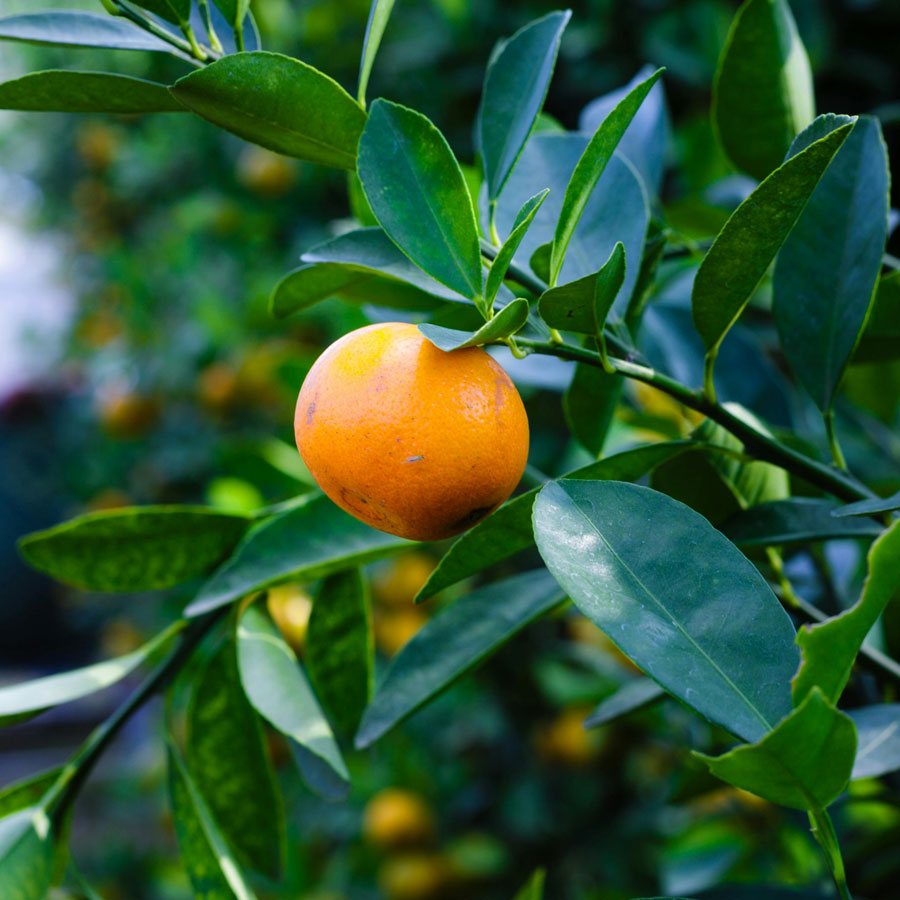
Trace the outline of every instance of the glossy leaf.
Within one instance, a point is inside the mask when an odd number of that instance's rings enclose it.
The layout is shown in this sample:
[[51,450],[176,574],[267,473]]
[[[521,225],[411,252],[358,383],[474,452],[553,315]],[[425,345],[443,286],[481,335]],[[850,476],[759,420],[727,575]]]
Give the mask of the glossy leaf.
[[306,637],[305,659],[313,686],[336,730],[342,735],[350,736],[355,732],[365,708],[371,698],[373,682],[374,654],[370,604],[366,583],[358,569],[354,568],[330,576],[322,582],[316,595]]
[[282,868],[286,839],[285,816],[280,794],[276,786],[259,719],[244,695],[237,664],[235,642],[229,639],[216,653],[196,680],[188,717],[187,764],[197,789],[204,798],[220,832],[243,865],[277,879]]
[[[849,678],[852,666],[865,638],[897,591],[900,580],[900,520],[897,520],[871,547],[868,556],[868,573],[860,599],[852,608],[826,621],[801,628],[796,639],[802,650],[803,661],[792,685],[794,704],[798,705],[814,687],[820,688],[827,699],[836,704]],[[859,521],[853,519],[835,521]]]
[[513,900],[543,900],[544,894],[544,886],[547,872],[543,869],[537,869],[528,881],[519,891]]
[[829,164],[848,135],[852,125],[848,124],[836,129],[785,162],[762,182],[730,217],[702,261],[694,282],[692,296],[692,312],[694,324],[708,351],[716,348],[740,314],[803,211]]
[[[878,280],[887,233],[890,180],[886,149],[877,118],[860,116],[823,177],[779,253],[773,277],[773,311],[781,345],[794,372],[822,411],[832,408],[835,393],[865,323]],[[823,128],[834,128],[847,122],[847,117],[820,117],[796,140],[791,153],[822,134]]]
[[111,113],[185,112],[185,108],[169,92],[167,86],[142,79],[109,73],[62,70],[47,70],[26,75],[17,79],[0,84],[0,108],[12,110]]
[[654,74],[633,89],[616,106],[603,121],[591,139],[577,163],[566,189],[552,244],[549,273],[551,286],[556,284],[571,239],[598,182],[628,126],[652,87],[663,72],[658,69]]
[[856,726],[858,737],[858,747],[852,773],[852,779],[880,776],[900,769],[900,704],[878,704],[848,711],[848,714]]
[[886,498],[875,498],[868,500],[863,500],[837,507],[831,511],[831,515],[836,517],[857,516],[871,516],[900,510],[900,490],[896,493]]
[[190,880],[195,896],[210,900],[255,900],[255,896],[228,847],[214,820],[213,815],[175,746],[168,744],[169,795],[181,859]]
[[[567,479],[544,486],[534,505],[534,524],[537,546],[547,566],[574,602],[620,649],[661,686],[716,724],[747,740],[758,740],[790,711],[789,681],[797,667],[798,655],[789,618],[756,568],[700,515],[668,497],[650,489],[619,482],[586,482]],[[682,554],[685,547],[692,548],[688,559]]]
[[839,538],[858,538],[877,537],[883,528],[871,520],[856,518],[836,518],[831,514],[835,507],[833,501],[801,497],[794,497],[788,499],[763,503],[739,513],[724,524],[722,530],[733,541],[742,546],[762,546],[801,543]]
[[520,630],[562,602],[565,595],[550,575],[542,570],[517,575],[466,594],[450,606],[437,613],[395,656],[363,717],[354,742],[357,748],[367,747],[487,657]]
[[694,753],[707,764],[713,774],[727,782],[780,805],[803,810],[824,809],[842,793],[849,781],[857,746],[856,730],[852,720],[829,703],[820,690],[814,688],[800,705],[757,743],[739,746],[718,758]]
[[479,242],[472,201],[461,170],[445,138],[427,118],[414,110],[383,100],[373,102],[359,146],[358,173],[371,208],[386,233],[415,264],[444,285],[471,300],[483,295],[483,279]]
[[103,14],[73,10],[55,10],[0,18],[0,39],[74,47],[98,47],[114,49],[157,51],[171,53],[174,48],[166,42],[124,19]]
[[762,180],[780,164],[795,135],[809,124],[815,114],[812,76],[807,55],[786,0],[746,0],[735,16],[718,65],[714,86],[713,117],[720,141],[726,153],[737,167]]
[[546,189],[527,200],[517,215],[511,232],[500,248],[489,270],[485,287],[485,308],[489,310],[493,307],[494,301],[506,275],[510,264],[537,212],[550,190]]
[[183,623],[175,623],[138,649],[126,655],[63,673],[43,677],[27,682],[0,687],[0,725],[29,718],[47,709],[88,696],[121,680],[136,669],[170,641],[181,629]]
[[228,55],[177,80],[171,89],[174,96],[192,111],[216,125],[247,140],[286,155],[328,166],[353,170],[356,164],[356,149],[366,121],[365,113],[337,82],[311,66],[288,56],[262,51]]
[[[574,368],[573,376],[563,396],[563,410],[566,422],[574,438],[594,457],[601,454],[618,405],[621,399],[624,383],[622,376],[608,373],[598,367],[577,362]],[[597,349],[596,342],[590,339],[585,342],[592,351]]]
[[246,515],[221,512],[212,508],[184,506],[147,506],[118,509],[87,514],[46,530],[32,533],[20,539],[18,546],[21,555],[30,566],[62,582],[85,590],[115,592],[128,592],[164,589],[209,571],[231,551],[248,527],[250,520]]
[[371,71],[385,30],[394,5],[395,0],[372,0],[365,34],[358,81],[357,99],[361,106],[365,107],[366,101],[366,94]]
[[0,895],[6,900],[43,900],[51,884],[53,872],[53,843],[50,822],[45,811],[39,805],[22,809],[0,819]]
[[361,565],[415,546],[410,542],[371,528],[341,510],[325,497],[319,496],[298,507],[275,516],[252,530],[237,548],[234,554],[206,583],[186,610],[187,616],[196,616],[276,583],[290,580],[311,581],[355,565]]
[[617,242],[608,258],[598,272],[561,286],[550,288],[541,295],[538,308],[541,316],[551,328],[594,336],[601,333],[610,310],[625,280],[626,269],[625,248],[621,242]]
[[519,157],[542,107],[553,72],[562,35],[571,15],[569,11],[556,11],[528,24],[497,46],[489,63],[476,125],[476,142],[483,162],[488,199],[493,202],[498,197]]
[[[450,586],[533,545],[532,510],[539,488],[535,488],[509,501],[458,538],[443,557],[416,598],[419,603]],[[632,481],[642,477],[664,462],[696,446],[692,441],[678,441],[669,443],[652,444],[620,452],[571,472],[565,478],[579,479]]]
[[529,314],[529,305],[527,300],[518,297],[500,310],[474,333],[428,324],[418,325],[419,331],[432,343],[440,349],[447,351],[479,346],[503,340],[519,331],[527,322]]
[[608,697],[601,701],[584,721],[584,728],[594,728],[613,720],[621,716],[647,706],[665,695],[665,691],[656,682],[649,678],[636,678],[630,680]]
[[248,699],[258,712],[276,728],[292,740],[298,764],[309,786],[326,797],[341,797],[349,790],[349,775],[325,716],[295,656],[268,618],[253,605],[243,613],[238,626],[238,660],[241,680]]

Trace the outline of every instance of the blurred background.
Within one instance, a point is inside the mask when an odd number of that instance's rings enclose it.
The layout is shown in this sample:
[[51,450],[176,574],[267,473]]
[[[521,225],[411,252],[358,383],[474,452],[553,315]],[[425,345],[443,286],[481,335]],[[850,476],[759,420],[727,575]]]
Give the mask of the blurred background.
[[[253,510],[313,488],[292,443],[293,405],[305,372],[325,345],[380,313],[330,300],[282,323],[268,316],[268,295],[304,249],[351,226],[345,175],[247,145],[190,116],[114,117],[0,112],[0,585],[0,682],[13,681],[128,652],[178,614],[192,587],[149,596],[90,596],[70,591],[25,568],[14,551],[16,537],[80,513],[131,504],[196,502]],[[432,897],[509,898],[537,864],[549,867],[548,900],[611,900],[662,893],[693,896],[724,881],[817,885],[825,873],[804,818],[724,786],[702,774],[685,747],[709,745],[711,728],[671,700],[593,732],[580,727],[587,710],[634,674],[592,625],[571,614],[529,628],[488,665],[364,754],[349,754],[355,787],[347,804],[328,805],[305,791],[278,741],[271,744],[291,812],[291,862],[282,885],[259,885],[261,897],[315,900],[427,900]],[[671,115],[670,167],[661,192],[668,222],[690,241],[711,237],[749,188],[718,151],[708,122],[710,84],[736,4],[725,0],[585,0],[575,3],[545,110],[570,129],[589,101],[628,82],[644,64],[666,65],[665,87]],[[164,900],[189,896],[165,805],[161,709],[151,706],[132,723],[96,773],[75,815],[74,858],[105,900]],[[369,90],[423,111],[444,131],[462,162],[473,164],[472,131],[486,61],[496,40],[555,7],[549,0],[398,0]],[[895,0],[792,0],[791,5],[812,61],[819,111],[878,114],[894,158],[900,158],[900,4]],[[253,0],[264,47],[295,55],[354,88],[368,0]],[[116,688],[0,734],[0,785],[57,763],[112,709],[122,693]],[[851,877],[863,897],[897,897],[899,816],[895,807],[868,799],[863,781],[840,813]],[[379,659],[386,661],[426,619],[429,610],[410,603],[438,555],[415,554],[371,567]],[[0,44],[2,80],[41,68],[74,67],[124,72],[170,83],[187,67],[163,55]],[[570,372],[541,362],[540,377],[525,367],[517,374],[534,430],[531,463],[552,475],[584,461],[586,451],[568,445],[558,397]],[[881,368],[875,392],[865,366],[853,369],[846,390],[868,417],[847,449],[862,455],[873,433],[896,450],[900,369]],[[607,447],[684,433],[694,424],[678,407],[636,392],[620,407]],[[777,366],[749,376],[770,423],[796,427],[806,412],[782,394]],[[308,587],[291,586],[272,592],[270,607],[300,649],[309,608]],[[829,551],[851,590],[860,556],[852,545]],[[0,0],[0,14],[99,4]],[[868,474],[889,485],[897,472]]]

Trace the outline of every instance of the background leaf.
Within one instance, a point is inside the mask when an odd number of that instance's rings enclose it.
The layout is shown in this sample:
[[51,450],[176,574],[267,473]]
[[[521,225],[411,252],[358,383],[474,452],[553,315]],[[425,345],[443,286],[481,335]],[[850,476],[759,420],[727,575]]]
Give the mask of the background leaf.
[[888,497],[865,500],[840,506],[831,511],[831,515],[836,517],[855,516],[866,516],[877,515],[888,512],[892,512],[900,509],[900,491]]
[[516,895],[515,900],[541,900],[544,896],[544,886],[547,872],[543,869],[537,869],[528,881]]
[[365,107],[367,87],[372,68],[385,30],[394,5],[395,0],[372,0],[364,40],[359,73],[357,99],[361,106]]
[[234,28],[240,28],[249,10],[250,0],[212,0],[225,17],[229,24]]
[[[574,368],[572,379],[563,397],[563,409],[566,422],[573,436],[592,456],[599,456],[603,449],[618,404],[622,396],[624,385],[622,376],[608,373],[595,366],[577,363]],[[587,339],[586,344],[592,350],[596,348],[596,342]]]
[[650,678],[636,678],[630,680],[608,697],[599,703],[585,720],[584,728],[594,728],[613,720],[623,715],[644,707],[665,695],[664,689]]
[[129,50],[145,50],[172,53],[174,49],[171,45],[122,18],[117,18],[104,14],[71,10],[54,10],[45,12],[31,13],[0,18],[0,39],[74,47],[98,47]]
[[[890,178],[886,148],[877,118],[862,116],[856,121],[779,252],[773,276],[773,311],[781,345],[792,368],[821,410],[830,410],[833,404],[835,392],[864,325],[878,280],[887,234]],[[791,154],[822,136],[823,128],[833,129],[848,121],[846,117],[828,116],[817,119],[792,145]]]
[[869,318],[866,323],[863,334],[853,356],[853,362],[882,361],[900,358],[900,269],[884,275],[878,283]]
[[251,521],[245,515],[222,512],[211,508],[183,506],[145,506],[119,509],[87,514],[44,531],[35,532],[20,539],[18,546],[22,556],[29,565],[60,581],[85,590],[123,592],[164,589],[208,571],[224,558],[237,543]]
[[363,717],[355,742],[358,749],[367,747],[493,652],[521,629],[563,601],[564,595],[549,573],[539,571],[523,573],[468,593],[432,618],[400,651],[392,662]]
[[[791,622],[757,569],[701,516],[671,498],[650,489],[617,482],[587,482],[567,479],[544,486],[533,508],[537,546],[548,567],[574,602],[628,657],[668,691],[711,720],[746,740],[758,740],[790,711],[789,681],[799,661]],[[684,547],[693,548],[689,563],[681,555]]]
[[383,100],[376,100],[371,107],[369,118],[359,144],[358,173],[371,208],[386,233],[413,262],[446,286],[470,299],[480,297],[484,290],[479,242],[472,203],[462,172],[445,138],[425,116],[408,108]]
[[718,65],[713,92],[713,118],[722,147],[736,167],[762,180],[780,164],[794,136],[812,120],[815,112],[812,77],[809,61],[788,4],[785,0],[746,0],[736,14]]
[[56,781],[63,770],[61,766],[3,787],[0,791],[0,819],[20,810],[36,805],[47,791]]
[[0,819],[0,895],[6,900],[43,900],[50,887],[53,873],[53,845],[50,823],[44,810],[38,806],[22,809]]
[[852,773],[852,779],[875,777],[900,769],[900,704],[880,704],[847,711],[856,726],[858,737],[858,747]]
[[219,127],[276,152],[328,166],[353,170],[356,164],[356,148],[366,120],[365,113],[337,82],[311,66],[288,56],[262,51],[227,56],[179,79],[171,89],[175,97],[191,110]]

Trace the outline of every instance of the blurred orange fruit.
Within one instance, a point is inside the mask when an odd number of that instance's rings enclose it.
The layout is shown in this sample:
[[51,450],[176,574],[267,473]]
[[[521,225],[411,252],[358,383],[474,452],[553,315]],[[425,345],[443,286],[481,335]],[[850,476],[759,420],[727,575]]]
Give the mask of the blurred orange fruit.
[[386,861],[379,873],[379,886],[389,900],[434,900],[445,895],[451,880],[451,871],[446,861],[438,854],[415,853],[396,856]]
[[271,198],[283,196],[294,186],[297,180],[297,166],[296,162],[276,153],[257,146],[247,146],[238,159],[238,180],[247,188],[263,198]]
[[160,411],[158,399],[150,396],[131,391],[122,393],[111,393],[101,399],[99,407],[99,415],[101,426],[108,435],[117,438],[137,438],[143,436],[154,427],[159,418]]
[[441,540],[468,529],[502,503],[518,484],[526,463],[529,441],[527,416],[517,390],[503,368],[480,348],[444,352],[433,345],[410,323],[387,323],[366,326],[343,336],[319,357],[304,381],[296,406],[295,431],[299,453],[322,490],[347,512],[382,531],[416,540]]
[[382,609],[376,610],[373,621],[373,628],[376,645],[381,652],[388,656],[393,656],[428,622],[428,616],[421,607],[411,606],[400,609]]
[[389,851],[426,845],[433,839],[435,830],[434,817],[428,805],[418,793],[405,789],[392,787],[384,789],[373,796],[365,807],[362,827],[363,835],[367,842],[380,850]]
[[426,554],[416,551],[396,558],[388,563],[373,576],[372,582],[374,599],[380,604],[390,607],[402,607],[411,604],[418,592],[425,584],[435,567],[435,560]]
[[272,618],[285,640],[299,656],[303,653],[312,607],[312,601],[309,595],[298,585],[287,584],[269,588],[267,594],[267,607]]
[[220,414],[234,403],[237,395],[238,387],[238,380],[235,372],[227,363],[217,362],[205,367],[199,374],[197,378],[197,391],[200,402],[207,410]]
[[102,122],[90,121],[80,127],[76,135],[76,149],[79,156],[86,165],[90,168],[101,171],[109,167],[116,157],[121,141],[121,137],[119,131]]
[[590,710],[578,707],[564,710],[552,721],[541,726],[535,736],[535,743],[539,756],[546,762],[575,767],[582,767],[588,765],[598,757],[602,749],[602,734],[596,729],[585,729],[583,723]]

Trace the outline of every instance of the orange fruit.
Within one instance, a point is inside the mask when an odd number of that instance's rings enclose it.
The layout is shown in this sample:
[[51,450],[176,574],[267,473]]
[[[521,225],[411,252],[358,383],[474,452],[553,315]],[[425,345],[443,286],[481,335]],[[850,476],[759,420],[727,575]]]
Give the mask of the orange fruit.
[[419,590],[424,586],[435,567],[435,561],[431,556],[415,551],[392,560],[373,576],[372,583],[374,599],[380,604],[387,607],[405,607],[412,603]]
[[105,395],[101,400],[99,407],[99,416],[101,425],[106,433],[113,438],[130,439],[142,437],[156,425],[160,414],[159,400],[151,396],[126,391],[122,393],[112,392]]
[[375,612],[373,626],[375,641],[377,648],[388,656],[394,656],[427,623],[428,617],[421,606],[411,606],[406,608],[396,609],[379,609]]
[[269,612],[281,634],[297,655],[302,655],[304,650],[309,621],[312,609],[312,599],[300,586],[293,584],[288,584],[269,588],[267,594],[267,604]]
[[419,846],[429,843],[434,836],[435,826],[432,812],[420,795],[412,791],[400,788],[386,788],[375,795],[366,805],[363,816],[363,834],[368,843],[382,850],[394,850]]
[[347,334],[326,349],[309,371],[299,394],[295,417],[295,433],[299,452],[319,486],[340,508],[381,531],[416,540],[441,540],[469,528],[506,500],[519,482],[526,463],[529,442],[527,416],[517,390],[503,368],[480,348],[444,352],[429,342],[412,323],[387,323],[366,326]]
[[385,896],[391,900],[430,900],[445,896],[451,880],[451,872],[446,860],[436,854],[425,854],[417,853],[397,856],[387,860],[379,872],[379,885]]
[[602,749],[603,740],[600,731],[585,729],[583,722],[591,710],[587,708],[572,708],[564,710],[551,722],[544,724],[536,734],[536,747],[541,758],[548,763],[555,763],[573,767],[584,767],[596,760]]

